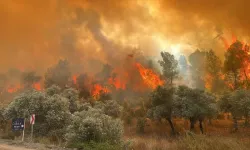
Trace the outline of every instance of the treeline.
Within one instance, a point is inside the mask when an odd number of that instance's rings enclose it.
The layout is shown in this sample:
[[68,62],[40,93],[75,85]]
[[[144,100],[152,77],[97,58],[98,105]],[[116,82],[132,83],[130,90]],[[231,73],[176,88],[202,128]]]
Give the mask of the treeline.
[[[2,109],[0,117],[1,129],[4,129],[6,134],[8,129],[6,128],[8,120],[19,117],[27,118],[32,114],[36,114],[36,123],[34,127],[34,135],[36,138],[41,137],[47,137],[58,142],[64,142],[69,146],[75,147],[88,146],[89,143],[94,142],[96,147],[101,143],[109,147],[109,149],[117,149],[122,145],[122,140],[124,125],[123,121],[128,124],[132,123],[132,118],[137,118],[137,128],[141,134],[144,130],[146,118],[150,118],[155,120],[166,119],[172,130],[172,134],[178,134],[173,122],[173,118],[181,118],[188,119],[190,123],[190,130],[193,131],[195,123],[199,121],[199,126],[202,134],[204,132],[203,128],[204,120],[207,119],[211,120],[221,113],[228,112],[232,114],[235,131],[238,131],[238,120],[244,117],[246,126],[248,124],[250,109],[250,95],[248,79],[248,67],[249,63],[248,46],[244,46],[238,41],[232,44],[225,54],[225,59],[224,63],[215,54],[212,50],[208,51],[196,51],[189,56],[187,60],[183,55],[178,62],[173,55],[167,52],[161,52],[162,59],[158,61],[162,69],[162,77],[165,81],[164,85],[158,87],[150,93],[144,93],[144,97],[134,97],[130,100],[116,99],[111,95],[101,91],[99,98],[95,99],[90,95],[89,90],[85,83],[87,77],[83,74],[77,78],[77,83],[78,87],[75,87],[71,80],[69,65],[67,61],[61,61],[55,66],[49,68],[45,75],[45,87],[44,91],[39,91],[29,88],[19,93],[8,106]],[[176,85],[176,81],[181,80],[180,77],[185,78],[189,75],[193,81],[191,87],[184,85]],[[33,72],[23,78],[30,84],[39,79]],[[103,70],[104,74],[110,72],[110,68],[106,66]],[[187,71],[192,73],[187,75]]]

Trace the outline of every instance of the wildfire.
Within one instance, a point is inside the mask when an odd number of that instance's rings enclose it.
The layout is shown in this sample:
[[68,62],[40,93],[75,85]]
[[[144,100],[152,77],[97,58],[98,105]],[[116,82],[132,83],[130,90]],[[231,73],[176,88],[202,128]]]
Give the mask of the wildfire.
[[136,63],[136,67],[137,67],[142,78],[145,84],[151,88],[154,89],[158,86],[160,86],[164,84],[164,81],[160,79],[160,78],[155,72],[150,69],[144,68],[140,63]]
[[109,78],[109,82],[108,80],[109,84],[110,84],[114,86],[115,86],[116,89],[123,89],[123,91],[126,87],[126,83],[121,80],[118,78]]
[[21,89],[21,85],[19,84],[15,85],[12,85],[7,88],[7,92],[9,93],[13,93],[19,91],[17,90]]
[[100,95],[102,93],[110,93],[110,91],[107,87],[103,87],[103,86],[99,84],[95,84],[94,83],[93,88],[91,92],[91,94],[96,100]]
[[38,81],[37,83],[34,83],[32,87],[37,90],[40,91],[42,90],[41,85]]
[[73,75],[72,78],[74,84],[76,85],[77,83],[77,79],[78,75]]

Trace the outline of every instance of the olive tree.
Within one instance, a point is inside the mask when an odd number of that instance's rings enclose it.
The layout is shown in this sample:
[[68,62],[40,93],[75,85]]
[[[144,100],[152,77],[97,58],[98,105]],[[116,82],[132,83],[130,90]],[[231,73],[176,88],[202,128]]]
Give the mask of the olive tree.
[[100,109],[90,107],[86,110],[82,110],[84,111],[74,113],[70,124],[67,129],[66,135],[65,136],[68,143],[89,142],[89,141],[102,142],[108,142],[117,143],[121,142],[121,140],[123,133],[123,127],[122,123],[120,119],[115,119],[109,116],[104,114],[104,112]]
[[228,92],[223,94],[220,99],[219,104],[220,107],[222,111],[226,112],[230,112],[232,114],[234,123],[234,128],[236,132],[238,129],[238,119],[239,119],[242,117],[246,118],[245,119],[245,125],[247,125],[250,112],[250,91],[248,90],[244,90],[240,89],[242,90],[237,90],[231,93]]
[[173,134],[175,134],[175,130],[174,126],[172,122],[173,109],[174,105],[174,88],[172,87],[168,88],[170,87],[159,86],[152,92],[150,98],[152,103],[150,108],[148,111],[148,117],[155,119],[159,119],[164,118],[168,121],[171,128]]
[[200,129],[203,134],[203,127],[202,123],[206,117],[210,117],[216,114],[217,113],[216,100],[215,96],[211,94],[198,89],[193,89],[186,86],[179,86],[177,91],[176,94],[177,96],[175,101],[175,114],[181,117],[186,118],[190,120],[190,130],[193,132],[196,121],[199,121]]
[[29,118],[30,114],[35,114],[36,116],[36,124],[34,127],[34,133],[38,136],[51,136],[56,137],[59,141],[59,139],[64,133],[64,131],[66,127],[69,122],[70,113],[69,112],[69,103],[67,99],[66,98],[61,96],[62,95],[55,94],[51,96],[48,95],[43,92],[32,90],[22,93],[16,97],[14,99],[8,106],[5,110],[4,114],[7,119],[10,119],[20,117]]

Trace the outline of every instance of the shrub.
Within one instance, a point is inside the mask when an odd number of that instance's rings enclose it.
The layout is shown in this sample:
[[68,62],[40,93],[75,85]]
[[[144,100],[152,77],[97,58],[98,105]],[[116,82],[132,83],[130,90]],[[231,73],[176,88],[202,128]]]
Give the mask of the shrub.
[[123,127],[122,123],[120,119],[114,119],[109,116],[105,115],[102,110],[93,108],[89,108],[88,110],[84,110],[80,112],[76,112],[72,118],[71,124],[68,126],[66,135],[65,136],[69,144],[70,143],[87,142],[91,141],[98,142],[105,142],[120,143],[123,132]]
[[48,96],[44,93],[39,91],[32,90],[23,93],[16,97],[15,97],[13,102],[9,104],[9,106],[5,109],[4,114],[7,119],[17,118],[18,117],[22,117],[29,118],[30,114],[35,114],[36,116],[36,124],[34,127],[34,131],[35,135],[43,136],[47,135],[52,136],[58,137],[56,138],[62,137],[65,128],[68,124],[70,116],[69,109],[68,111],[69,105],[69,103],[67,99],[57,94],[55,94],[52,96]]
[[137,131],[138,133],[143,134],[144,132],[145,124],[146,122],[144,118],[138,118],[137,123],[137,127],[136,125]]

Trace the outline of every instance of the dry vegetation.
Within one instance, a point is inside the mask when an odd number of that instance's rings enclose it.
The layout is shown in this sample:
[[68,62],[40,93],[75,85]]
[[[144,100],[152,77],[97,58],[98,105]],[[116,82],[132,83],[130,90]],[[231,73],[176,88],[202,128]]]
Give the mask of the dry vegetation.
[[[135,119],[132,125],[128,126],[125,126],[125,138],[130,144],[131,149],[140,150],[225,150],[223,149],[232,150],[245,150],[249,149],[250,145],[249,141],[250,139],[250,127],[242,127],[238,132],[234,133],[232,131],[233,128],[231,120],[213,120],[210,126],[207,120],[204,127],[205,133],[204,135],[200,134],[199,128],[198,127],[198,122],[195,127],[195,134],[188,131],[189,127],[188,121],[179,119],[175,119],[174,123],[180,135],[175,137],[174,137],[169,134],[171,130],[167,122],[163,119],[161,123],[157,122],[153,122],[147,123],[147,126],[145,128],[145,133],[142,135],[138,135],[136,132]],[[242,120],[239,124],[243,124]]]

